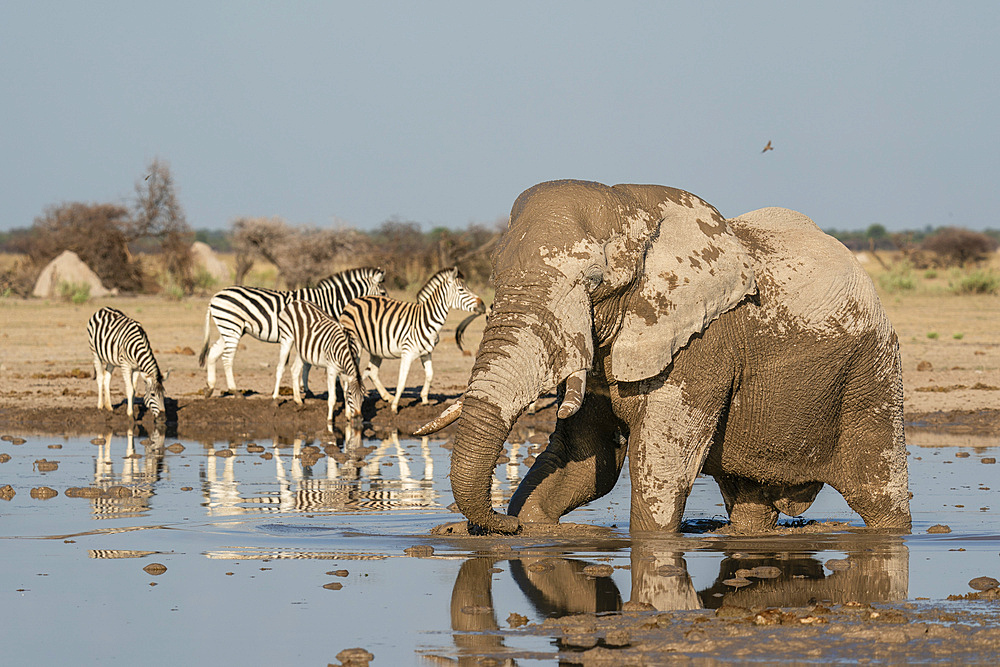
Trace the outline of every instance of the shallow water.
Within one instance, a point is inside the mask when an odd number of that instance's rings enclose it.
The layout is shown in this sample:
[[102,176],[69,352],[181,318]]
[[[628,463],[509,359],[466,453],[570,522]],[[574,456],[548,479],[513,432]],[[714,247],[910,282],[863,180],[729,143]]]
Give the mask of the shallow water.
[[[30,435],[24,444],[0,443],[11,459],[0,465],[0,487],[8,483],[17,495],[0,503],[0,538],[4,556],[0,575],[5,662],[50,664],[83,661],[152,664],[328,664],[344,648],[364,647],[383,665],[430,664],[433,656],[473,661],[481,654],[512,658],[520,664],[554,664],[557,648],[551,637],[503,635],[511,612],[534,622],[571,613],[617,610],[630,599],[667,610],[738,605],[796,606],[815,601],[903,602],[924,599],[941,604],[949,594],[969,592],[968,581],[979,575],[1000,576],[996,466],[982,461],[998,455],[999,446],[909,447],[914,530],[910,536],[876,536],[846,529],[821,533],[746,538],[696,532],[657,538],[631,538],[628,531],[628,471],[611,495],[566,516],[566,521],[613,528],[609,535],[496,539],[430,536],[431,527],[461,518],[449,510],[448,455],[441,440],[361,440],[357,437],[285,441],[180,442],[155,435],[95,434],[96,439]],[[714,481],[700,477],[688,503],[687,518],[693,528],[725,515]],[[524,470],[527,444],[508,446],[513,464],[498,466],[493,505],[503,507]],[[805,518],[863,525],[834,491],[825,488]],[[772,575],[740,589],[724,583],[740,569],[768,566]],[[50,499],[31,497],[42,486],[58,492]],[[927,534],[934,524],[948,524],[951,533]],[[413,546],[426,548],[423,556],[403,552]],[[167,570],[143,570],[156,562]],[[48,471],[41,459],[59,463]]]

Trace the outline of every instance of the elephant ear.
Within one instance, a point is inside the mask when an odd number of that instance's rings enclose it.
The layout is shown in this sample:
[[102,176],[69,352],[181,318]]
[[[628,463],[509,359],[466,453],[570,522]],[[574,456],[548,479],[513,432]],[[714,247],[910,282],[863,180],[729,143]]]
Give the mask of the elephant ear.
[[721,216],[714,208],[695,198],[683,204],[672,203],[661,206],[664,215],[647,246],[639,281],[626,302],[622,326],[612,345],[610,370],[612,378],[619,381],[636,381],[656,376],[670,364],[675,353],[723,313],[733,308],[747,295],[756,291],[752,260],[749,254]]

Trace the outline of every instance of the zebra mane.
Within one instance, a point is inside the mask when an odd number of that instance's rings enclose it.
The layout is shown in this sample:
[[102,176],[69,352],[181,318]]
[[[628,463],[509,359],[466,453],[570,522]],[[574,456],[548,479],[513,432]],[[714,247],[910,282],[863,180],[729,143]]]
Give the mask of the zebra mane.
[[440,270],[429,278],[425,284],[417,291],[416,298],[418,302],[424,302],[442,285],[448,281],[450,277],[448,274],[454,273],[455,277],[460,280],[464,278],[460,270],[455,267],[448,267]]

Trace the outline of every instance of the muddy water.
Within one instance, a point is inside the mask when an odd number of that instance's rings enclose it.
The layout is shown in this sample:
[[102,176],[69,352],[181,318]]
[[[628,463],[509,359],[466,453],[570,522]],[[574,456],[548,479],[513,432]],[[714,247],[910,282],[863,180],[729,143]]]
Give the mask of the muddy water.
[[[430,535],[431,528],[460,518],[449,510],[448,451],[441,441],[333,436],[293,440],[189,442],[139,432],[94,434],[93,439],[34,435],[0,441],[0,488],[0,539],[0,614],[5,662],[49,664],[75,662],[162,664],[338,664],[341,650],[362,647],[381,665],[444,664],[439,658],[471,664],[570,664],[596,643],[594,626],[573,635],[561,624],[569,614],[599,625],[624,608],[654,630],[669,611],[678,629],[704,610],[836,607],[848,610],[879,606],[935,613],[964,612],[962,628],[994,624],[995,602],[947,602],[948,595],[970,593],[969,580],[984,575],[1000,578],[999,467],[987,462],[1000,454],[999,446],[911,446],[914,530],[907,536],[869,535],[837,494],[826,488],[805,518],[828,523],[761,537],[708,532],[725,513],[713,481],[700,478],[688,504],[689,532],[679,536],[629,537],[627,472],[613,494],[565,518],[606,530],[497,539]],[[528,444],[508,448],[511,463],[498,466],[494,505],[504,506],[525,467]],[[844,625],[853,645],[829,638],[793,659],[827,656],[872,657]],[[637,643],[636,631],[607,629],[600,637],[600,651]],[[720,643],[702,652],[724,661],[747,658],[742,649]],[[660,655],[688,650],[676,643]],[[698,638],[697,622],[683,636]],[[951,532],[927,532],[945,524]]]

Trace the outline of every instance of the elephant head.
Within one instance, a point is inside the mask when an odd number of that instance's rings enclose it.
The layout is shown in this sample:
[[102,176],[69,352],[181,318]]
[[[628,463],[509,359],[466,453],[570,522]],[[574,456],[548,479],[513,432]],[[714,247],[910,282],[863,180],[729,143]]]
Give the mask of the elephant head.
[[452,457],[451,482],[458,507],[472,524],[490,532],[514,532],[520,527],[517,517],[496,513],[490,504],[490,482],[497,457],[516,419],[539,395],[560,387],[563,398],[558,417],[569,418],[582,404],[587,376],[599,358],[600,372],[608,383],[641,381],[659,374],[671,363],[674,353],[721,315],[756,290],[751,260],[717,209],[688,192],[655,185],[606,185],[578,180],[540,183],[521,194],[513,205],[508,226],[492,258],[496,296],[462,404]]

